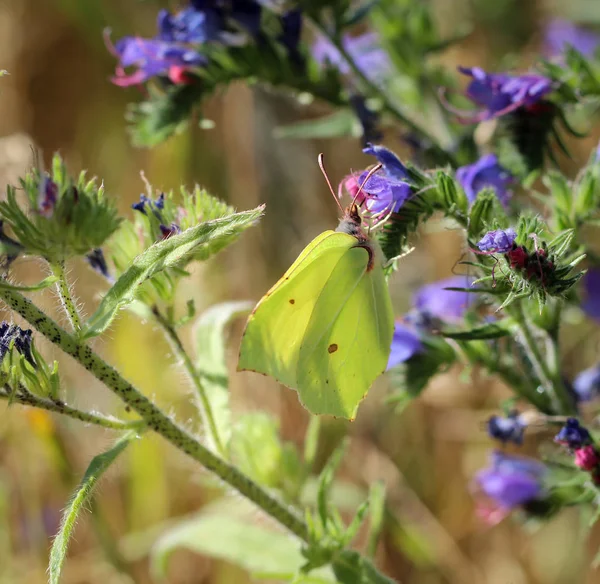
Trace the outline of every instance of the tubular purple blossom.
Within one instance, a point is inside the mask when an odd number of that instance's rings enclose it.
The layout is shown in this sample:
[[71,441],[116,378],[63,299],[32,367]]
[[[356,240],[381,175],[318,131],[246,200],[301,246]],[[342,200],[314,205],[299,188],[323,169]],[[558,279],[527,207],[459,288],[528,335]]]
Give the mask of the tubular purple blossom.
[[581,307],[586,314],[593,319],[600,320],[600,268],[594,267],[590,267],[582,279],[584,294],[584,300],[581,305]]
[[515,76],[503,73],[491,74],[478,67],[469,68],[463,67],[457,67],[460,72],[471,77],[472,81],[467,87],[466,96],[483,109],[476,112],[471,112],[458,110],[446,104],[449,109],[460,116],[461,121],[475,123],[502,116],[522,107],[532,106],[536,104],[553,89],[552,80],[540,75],[530,74]]
[[506,253],[511,250],[516,238],[516,232],[511,227],[505,230],[499,229],[487,232],[481,240],[477,244],[480,251],[494,253]]
[[498,198],[503,205],[506,206],[512,194],[510,187],[515,180],[506,169],[499,164],[496,154],[489,154],[482,157],[474,164],[463,166],[457,169],[456,174],[456,178],[463,188],[470,203],[474,202],[479,192],[487,187],[494,189]]
[[554,438],[555,442],[567,446],[570,450],[575,450],[592,443],[592,439],[588,430],[584,427],[580,425],[579,421],[575,418],[568,418],[565,424],[558,434]]
[[476,474],[475,480],[482,493],[501,511],[506,513],[533,500],[542,498],[544,494],[543,478],[548,470],[543,464],[533,459],[505,454],[499,451],[494,451],[491,456],[490,466]]
[[395,325],[390,354],[386,370],[391,369],[406,361],[415,355],[423,351],[423,346],[418,333],[415,328],[398,321]]
[[578,374],[573,381],[572,387],[578,402],[587,402],[592,400],[600,395],[600,364],[598,364],[593,367],[586,369]]
[[526,420],[516,411],[513,411],[505,417],[495,415],[489,418],[487,425],[488,434],[493,438],[498,440],[503,443],[512,442],[518,445],[522,445],[525,430],[527,426]]
[[418,311],[428,313],[430,316],[435,317],[447,322],[455,322],[460,321],[469,306],[470,294],[467,292],[448,290],[445,288],[464,288],[470,286],[471,279],[465,276],[455,276],[426,285],[419,289],[413,299],[413,304]]

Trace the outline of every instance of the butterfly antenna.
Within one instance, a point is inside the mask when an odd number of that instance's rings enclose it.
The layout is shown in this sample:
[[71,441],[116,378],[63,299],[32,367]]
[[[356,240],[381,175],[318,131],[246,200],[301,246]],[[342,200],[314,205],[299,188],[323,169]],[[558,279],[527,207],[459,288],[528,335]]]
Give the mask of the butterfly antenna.
[[374,174],[376,172],[382,168],[382,164],[380,163],[376,165],[370,170],[365,178],[359,186],[359,188],[353,199],[352,204],[355,204],[357,199],[361,193],[363,191],[364,187],[368,181]]
[[320,153],[318,156],[318,163],[321,171],[325,179],[331,193],[337,205],[343,214],[344,210],[337,197],[334,191],[326,170],[324,164],[324,154]]

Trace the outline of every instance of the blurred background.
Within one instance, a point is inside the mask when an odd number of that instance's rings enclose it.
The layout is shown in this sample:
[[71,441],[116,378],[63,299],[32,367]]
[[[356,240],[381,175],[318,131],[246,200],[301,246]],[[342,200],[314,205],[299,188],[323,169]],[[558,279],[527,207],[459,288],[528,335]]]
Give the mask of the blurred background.
[[[157,189],[167,189],[198,183],[242,210],[266,201],[268,213],[260,226],[244,234],[242,241],[193,273],[183,296],[194,298],[199,309],[226,299],[258,299],[314,235],[336,224],[337,211],[316,164],[317,153],[324,152],[332,182],[372,162],[361,154],[356,140],[306,141],[279,140],[273,137],[274,127],[324,112],[318,103],[307,108],[264,90],[235,84],[208,104],[204,115],[215,122],[214,130],[191,129],[152,150],[135,150],[128,141],[124,117],[127,103],[137,99],[136,88],[122,90],[108,82],[116,64],[102,42],[102,30],[110,25],[115,39],[126,34],[153,35],[157,3],[128,0],[0,0],[0,67],[11,74],[0,81],[0,191],[33,165],[47,166],[54,151],[59,150],[73,174],[84,168],[102,178],[124,214],[144,190],[140,169]],[[481,425],[508,392],[491,379],[452,371],[435,378],[419,400],[399,414],[381,406],[384,381],[372,393],[349,430],[353,441],[339,474],[349,500],[378,478],[384,480],[389,495],[388,522],[376,559],[384,571],[405,584],[548,584],[600,582],[600,574],[589,567],[600,541],[576,512],[565,512],[539,530],[524,530],[510,519],[490,529],[476,515],[469,485],[475,471],[484,465],[492,445]],[[148,436],[131,446],[101,484],[92,510],[80,520],[64,572],[65,584],[151,583],[147,557],[159,534],[177,521],[195,512],[217,495],[200,470],[164,442]],[[39,412],[0,403],[0,584],[38,584],[46,581],[47,552],[67,500],[92,457],[113,441],[111,433]],[[449,67],[478,65],[493,70],[506,66],[526,67],[539,54],[545,22],[557,16],[591,25],[600,24],[600,5],[594,0],[437,0],[431,2],[443,32],[468,23],[473,33],[441,57]],[[188,416],[186,378],[179,372],[159,331],[125,314],[96,348],[157,402]],[[392,292],[398,315],[408,308],[412,291],[427,282],[448,276],[461,254],[461,237],[432,220],[421,232],[417,248],[394,277]],[[298,444],[302,442],[308,419],[295,394],[250,374],[232,375],[233,411],[272,411],[279,419],[282,438]],[[218,584],[251,582],[246,572],[217,560],[178,550],[169,565],[168,582]],[[120,414],[121,406],[81,368],[63,359],[62,376],[69,400],[82,407]],[[70,266],[85,313],[91,313],[104,282],[83,264]],[[564,169],[572,173],[587,158],[598,137],[592,130],[589,138],[571,144],[573,159]],[[324,452],[346,430],[342,422],[324,422]],[[383,141],[402,156],[409,154],[392,134]],[[41,303],[57,316],[58,301],[50,292]],[[231,362],[234,367],[240,327],[231,336]],[[39,267],[24,263],[17,274],[24,280]],[[529,436],[524,450],[536,453],[536,435]],[[42,352],[51,359],[57,352],[42,343]],[[574,355],[567,363],[580,370]]]

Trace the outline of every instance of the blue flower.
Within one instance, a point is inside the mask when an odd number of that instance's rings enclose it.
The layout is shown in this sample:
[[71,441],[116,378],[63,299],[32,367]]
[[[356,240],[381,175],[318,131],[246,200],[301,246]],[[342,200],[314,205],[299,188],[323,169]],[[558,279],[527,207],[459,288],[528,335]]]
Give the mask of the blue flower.
[[58,199],[58,186],[47,174],[41,178],[39,185],[38,210],[44,217],[50,218],[53,214],[54,208]]
[[579,373],[575,378],[572,384],[572,387],[578,402],[587,402],[592,400],[600,395],[600,363]]
[[575,418],[568,418],[565,424],[558,434],[554,438],[555,442],[566,445],[571,449],[577,449],[589,444],[592,443],[591,435],[587,429],[580,425],[579,421]]
[[495,253],[506,253],[512,249],[516,236],[516,232],[511,227],[505,230],[499,229],[487,232],[481,240],[477,244],[479,251]]
[[132,209],[140,212],[145,215],[147,215],[147,209],[151,210],[160,220],[161,218],[159,211],[162,211],[164,208],[165,196],[162,192],[159,197],[155,200],[154,200],[143,194],[140,195],[140,201],[136,203],[132,204]]
[[470,203],[474,202],[478,193],[486,187],[490,187],[494,189],[498,198],[503,205],[506,205],[512,194],[509,188],[514,179],[507,170],[499,164],[497,156],[494,154],[483,155],[475,164],[463,166],[457,169],[456,174],[456,178],[463,188]]
[[[140,84],[155,76],[169,76],[173,74],[174,79],[181,78],[181,72],[191,70],[206,64],[207,59],[194,50],[184,45],[167,41],[137,37],[123,37],[111,48],[120,61],[112,81],[116,85],[123,87]],[[129,74],[124,71],[129,67],[136,67],[135,71]]]
[[301,62],[301,56],[298,50],[301,38],[302,26],[302,12],[298,9],[286,11],[280,18],[281,28],[281,33],[277,39],[287,50],[292,61]]
[[181,228],[175,223],[171,223],[171,225],[169,226],[162,224],[158,225],[161,232],[163,239],[166,239],[181,232]]
[[0,362],[4,358],[10,349],[11,343],[15,342],[13,346],[16,351],[24,356],[27,361],[35,367],[35,361],[32,352],[32,332],[29,328],[25,330],[17,325],[12,325],[5,321],[0,324]]
[[476,476],[476,481],[481,490],[503,513],[544,496],[544,489],[543,480],[547,472],[545,465],[533,459],[505,454],[499,451],[492,452],[490,467],[478,472]]
[[383,146],[373,145],[368,145],[362,152],[376,157],[382,168],[367,179],[370,171],[364,171],[358,178],[358,184],[363,186],[358,200],[359,204],[364,201],[368,210],[373,213],[398,212],[404,203],[412,194],[411,186],[407,181],[409,177],[408,171],[395,154]]
[[[388,78],[392,70],[392,63],[386,51],[382,48],[376,33],[371,32],[356,36],[344,35],[342,42],[344,49],[352,58],[362,73],[373,82],[380,83]],[[335,46],[326,37],[319,37],[313,45],[312,50],[313,59],[321,65],[333,67],[345,76],[351,74],[351,67]]]
[[484,109],[474,113],[457,111],[464,121],[477,122],[501,116],[511,112],[519,108],[532,106],[541,101],[544,96],[552,91],[552,80],[541,75],[529,74],[515,76],[503,73],[497,74],[490,74],[477,67],[470,68],[458,67],[459,71],[473,79],[468,86],[466,92],[467,97]]
[[470,294],[467,292],[448,290],[446,288],[458,287],[463,288],[470,286],[471,280],[464,276],[456,276],[425,285],[420,288],[413,298],[413,304],[418,311],[440,319],[447,322],[455,322],[460,321],[469,306]]
[[218,40],[223,26],[222,18],[216,10],[207,10],[203,11],[190,7],[173,15],[167,10],[160,10],[158,14],[157,29],[158,27],[158,39],[169,42],[190,43],[196,43],[200,44],[210,41]]
[[418,333],[415,328],[402,323],[397,322],[395,325],[389,358],[386,370],[392,369],[398,365],[405,362],[415,355],[423,351],[423,346]]
[[582,280],[585,298],[581,305],[582,310],[590,317],[597,320],[600,320],[600,268],[592,267],[587,271]]
[[85,256],[87,261],[91,268],[110,281],[113,281],[113,279],[109,272],[107,263],[104,255],[102,249],[96,248],[89,253]]
[[510,442],[520,445],[523,443],[524,432],[527,425],[523,418],[516,410],[504,417],[496,415],[490,417],[487,423],[488,434],[493,438],[505,443]]
[[368,108],[365,98],[360,95],[356,94],[349,97],[349,102],[361,124],[362,128],[362,140],[367,143],[381,139],[382,135],[381,131],[377,127],[379,120],[379,115]]
[[544,31],[544,53],[549,57],[557,56],[562,54],[567,46],[571,46],[583,55],[589,57],[593,56],[600,43],[600,35],[595,32],[577,25],[572,22],[562,19],[554,19],[548,23]]

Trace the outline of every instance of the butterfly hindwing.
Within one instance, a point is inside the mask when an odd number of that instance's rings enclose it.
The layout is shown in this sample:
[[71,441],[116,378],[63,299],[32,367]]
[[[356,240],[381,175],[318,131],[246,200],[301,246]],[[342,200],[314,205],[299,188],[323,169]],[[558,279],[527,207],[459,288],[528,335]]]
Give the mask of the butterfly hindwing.
[[249,319],[242,342],[238,370],[246,369],[268,374],[287,386],[298,390],[301,400],[311,412],[329,414],[350,418],[354,417],[358,404],[376,377],[384,371],[387,362],[393,329],[393,317],[390,298],[380,264],[367,271],[369,252],[358,245],[356,237],[344,233],[328,231],[315,238],[305,249],[291,267],[259,303]]

